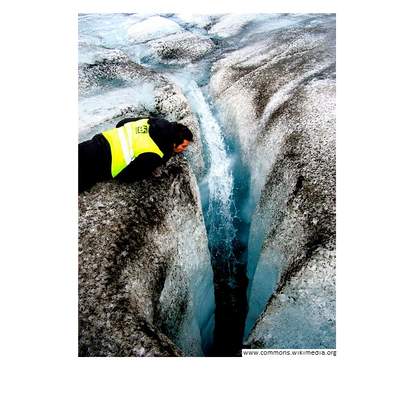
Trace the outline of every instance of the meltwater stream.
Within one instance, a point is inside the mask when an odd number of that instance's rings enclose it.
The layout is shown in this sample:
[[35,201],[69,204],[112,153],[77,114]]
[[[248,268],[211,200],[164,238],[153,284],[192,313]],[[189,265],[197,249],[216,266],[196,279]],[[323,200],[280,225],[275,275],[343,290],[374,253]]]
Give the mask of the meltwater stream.
[[231,356],[238,355],[242,345],[245,318],[247,311],[247,304],[246,291],[247,287],[246,266],[246,255],[248,228],[242,217],[239,204],[246,191],[242,181],[244,174],[237,161],[235,143],[229,143],[217,118],[217,114],[207,94],[207,87],[200,88],[195,81],[191,80],[180,86],[189,102],[193,111],[197,116],[202,134],[201,138],[203,143],[207,173],[203,181],[199,183],[210,252],[214,275],[214,285],[216,306],[215,321],[214,344],[208,356]]

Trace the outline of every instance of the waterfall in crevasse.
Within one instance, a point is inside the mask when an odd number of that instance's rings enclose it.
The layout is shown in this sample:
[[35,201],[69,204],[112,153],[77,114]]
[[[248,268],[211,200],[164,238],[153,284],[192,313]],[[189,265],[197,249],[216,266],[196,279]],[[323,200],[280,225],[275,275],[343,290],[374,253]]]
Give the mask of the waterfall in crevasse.
[[203,143],[207,150],[206,150],[208,169],[205,179],[201,183],[203,203],[209,240],[209,247],[214,258],[218,258],[222,257],[228,259],[232,257],[232,245],[235,235],[235,229],[233,223],[233,179],[231,167],[231,163],[219,124],[210,109],[201,90],[193,80],[184,90],[187,97],[199,119],[202,135]]
[[216,302],[214,345],[209,355],[236,355],[242,346],[244,321],[247,310],[246,290],[247,286],[246,265],[246,253],[248,229],[240,214],[243,198],[247,198],[247,193],[243,194],[243,168],[238,163],[235,145],[226,138],[217,117],[218,114],[207,95],[206,87],[200,88],[194,80],[182,82],[176,77],[171,77],[181,88],[189,102],[193,111],[197,116],[200,125],[201,139],[203,144],[207,171],[205,178],[199,183],[205,221],[206,225],[214,275],[214,287]]

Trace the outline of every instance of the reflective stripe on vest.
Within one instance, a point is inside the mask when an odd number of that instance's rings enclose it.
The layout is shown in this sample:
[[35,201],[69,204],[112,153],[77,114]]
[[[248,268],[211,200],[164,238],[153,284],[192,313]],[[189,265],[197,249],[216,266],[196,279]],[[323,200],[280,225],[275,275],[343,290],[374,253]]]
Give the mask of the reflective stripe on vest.
[[102,132],[103,136],[106,138],[110,145],[112,158],[111,173],[112,177],[117,176],[130,162],[143,153],[155,153],[161,157],[165,156],[149,134],[149,128],[148,119],[142,119],[137,121],[127,123],[121,127]]

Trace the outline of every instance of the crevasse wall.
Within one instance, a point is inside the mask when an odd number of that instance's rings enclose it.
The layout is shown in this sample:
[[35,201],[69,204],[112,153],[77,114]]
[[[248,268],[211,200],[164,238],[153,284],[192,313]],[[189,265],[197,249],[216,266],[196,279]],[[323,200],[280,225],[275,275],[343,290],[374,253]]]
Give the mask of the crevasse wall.
[[[328,347],[335,345],[335,306],[332,251],[335,237],[335,17],[331,15],[304,16],[299,22],[273,30],[262,36],[258,31],[247,30],[248,39],[252,37],[251,44],[226,54],[213,65],[210,83],[211,91],[226,127],[236,136],[243,164],[251,172],[248,205],[250,209],[251,223],[248,245],[247,273],[249,278],[248,299],[249,308],[246,323],[245,336],[255,329],[246,344],[250,346],[287,347],[293,346]],[[309,260],[317,253],[326,258],[318,270],[330,283],[318,292],[312,280],[304,280]],[[290,290],[293,303],[298,305],[298,318],[278,318],[278,314],[285,309],[273,307],[276,297]],[[326,305],[317,315],[314,309],[303,303],[303,291],[313,293],[315,302]],[[262,322],[267,318],[274,319],[274,324]],[[303,278],[303,285],[294,284]],[[313,320],[307,315],[314,312]]]
[[[100,183],[89,192],[80,195],[79,243],[80,249],[79,272],[80,340],[80,355],[203,355],[212,342],[215,304],[213,289],[213,277],[204,222],[195,175],[200,178],[203,174],[204,166],[198,123],[179,88],[162,75],[133,62],[119,49],[107,50],[97,43],[91,43],[95,34],[91,24],[89,29],[82,29],[88,36],[81,43],[79,73],[80,141],[85,140],[117,123],[122,118],[133,115],[156,115],[188,125],[197,139],[188,153],[194,172],[180,156],[158,172],[160,177],[129,185],[123,185],[112,182]],[[97,16],[90,22],[95,23]]]
[[214,300],[212,288],[212,273],[206,235],[195,178],[182,157],[170,161],[159,177],[128,185],[114,182],[100,183],[89,191],[80,195],[79,204],[79,353],[84,356],[203,355],[211,341],[213,332]]

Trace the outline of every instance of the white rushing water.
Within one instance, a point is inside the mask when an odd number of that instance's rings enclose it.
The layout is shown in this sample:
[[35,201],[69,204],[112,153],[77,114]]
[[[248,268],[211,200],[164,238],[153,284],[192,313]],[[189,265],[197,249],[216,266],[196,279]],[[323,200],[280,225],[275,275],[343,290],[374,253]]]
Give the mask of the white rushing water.
[[221,128],[212,112],[203,92],[198,86],[195,81],[191,80],[181,87],[199,121],[200,125],[203,143],[205,144],[208,158],[208,170],[204,182],[201,182],[201,186],[206,188],[207,192],[206,224],[208,225],[208,233],[210,248],[222,248],[225,256],[229,258],[232,254],[233,241],[235,236],[236,231],[233,224],[233,186],[232,163],[225,144]]

